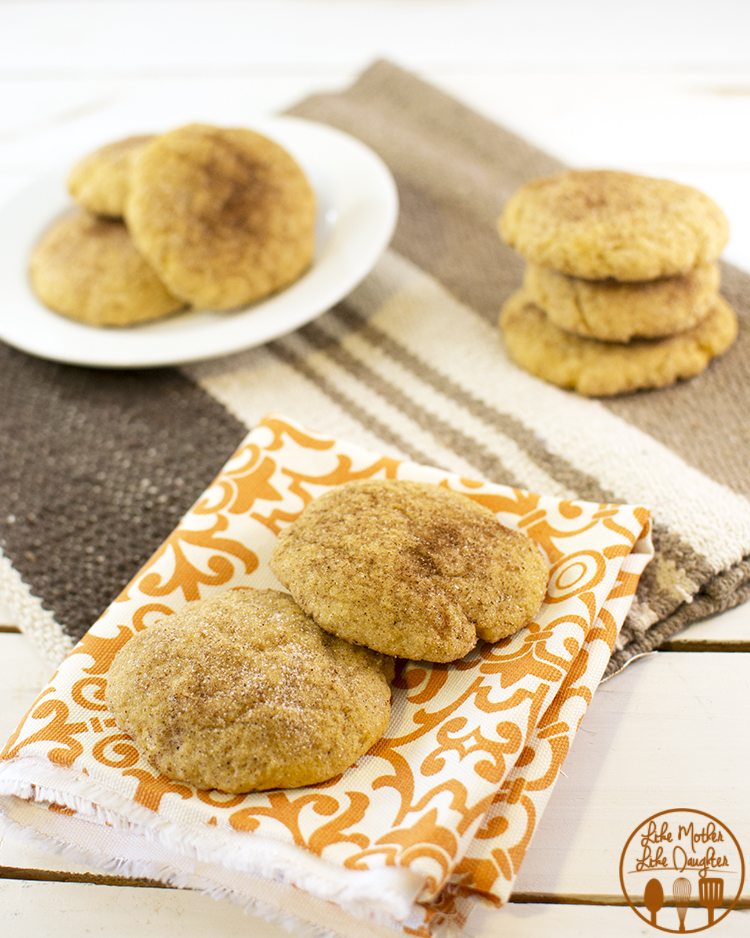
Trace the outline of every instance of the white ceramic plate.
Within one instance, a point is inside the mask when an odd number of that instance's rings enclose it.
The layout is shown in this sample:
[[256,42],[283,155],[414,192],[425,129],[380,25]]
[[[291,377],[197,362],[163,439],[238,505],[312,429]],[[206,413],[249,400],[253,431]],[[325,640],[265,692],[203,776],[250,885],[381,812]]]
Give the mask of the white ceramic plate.
[[46,227],[71,206],[65,186],[68,167],[40,178],[7,201],[0,210],[0,339],[32,355],[73,364],[115,368],[164,366],[220,356],[264,343],[304,325],[344,297],[370,271],[393,235],[398,209],[397,190],[388,168],[372,151],[355,139],[328,126],[295,118],[279,117],[252,122],[252,127],[283,144],[302,165],[315,190],[318,201],[315,260],[309,271],[299,280],[281,292],[246,309],[233,312],[194,311],[149,324],[121,329],[104,329],[82,325],[51,312],[36,299],[29,286],[27,274],[28,255]]

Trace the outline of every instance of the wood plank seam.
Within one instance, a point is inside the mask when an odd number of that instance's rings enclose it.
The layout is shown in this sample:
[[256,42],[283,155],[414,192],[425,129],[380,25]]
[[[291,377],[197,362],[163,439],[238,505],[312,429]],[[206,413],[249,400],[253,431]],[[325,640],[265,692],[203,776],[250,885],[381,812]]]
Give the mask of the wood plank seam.
[[[84,884],[100,886],[175,889],[181,890],[186,887],[174,887],[157,881],[144,878],[134,879],[122,877],[94,874],[39,870],[27,868],[0,867],[0,879],[14,880],[26,882],[44,882],[62,884]],[[510,903],[520,905],[566,905],[620,907],[627,906],[624,896],[613,894],[604,894],[599,896],[571,893],[569,894],[518,892],[511,895]],[[750,909],[750,898],[742,898],[734,908],[740,910]]]
[[130,878],[105,874],[85,873],[0,866],[0,880],[18,880],[32,882],[40,882],[99,885],[104,886],[125,886],[169,889],[176,888],[164,883],[146,878]]
[[673,639],[665,643],[656,650],[660,652],[666,651],[673,652],[750,652],[750,640],[746,641],[694,640],[681,639]]

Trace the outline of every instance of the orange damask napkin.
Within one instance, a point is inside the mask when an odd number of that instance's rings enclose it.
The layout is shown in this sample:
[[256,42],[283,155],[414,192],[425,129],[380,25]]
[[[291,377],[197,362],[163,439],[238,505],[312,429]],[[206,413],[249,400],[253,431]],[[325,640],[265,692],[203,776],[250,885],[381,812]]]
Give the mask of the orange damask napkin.
[[[252,431],[209,489],[52,676],[0,756],[0,806],[4,828],[128,875],[147,876],[228,897],[266,918],[294,924],[295,934],[392,935],[450,934],[461,928],[476,902],[504,903],[577,729],[603,673],[641,574],[651,556],[649,511],[641,507],[567,501],[476,480],[380,455],[305,430],[289,420],[270,416]],[[498,644],[481,644],[463,660],[447,665],[404,662],[394,685],[392,719],[384,739],[341,776],[325,784],[297,790],[233,796],[169,781],[142,759],[131,739],[118,729],[104,702],[107,672],[115,654],[135,633],[194,599],[237,585],[278,586],[267,565],[277,534],[317,495],[346,481],[371,477],[417,479],[447,486],[490,508],[504,524],[523,530],[539,544],[551,566],[546,602],[533,624]]]

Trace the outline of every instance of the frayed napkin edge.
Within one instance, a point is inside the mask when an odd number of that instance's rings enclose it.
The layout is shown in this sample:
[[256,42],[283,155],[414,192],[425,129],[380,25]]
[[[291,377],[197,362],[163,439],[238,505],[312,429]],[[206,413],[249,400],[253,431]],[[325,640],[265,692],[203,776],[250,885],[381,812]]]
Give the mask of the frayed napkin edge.
[[[258,835],[236,843],[239,851],[224,844],[206,845],[207,830],[192,834],[144,807],[122,800],[122,808],[137,815],[135,825],[117,810],[121,797],[98,786],[90,779],[83,780],[66,774],[69,770],[46,765],[35,759],[22,758],[0,763],[0,832],[76,861],[90,863],[129,878],[150,878],[169,886],[194,888],[214,898],[226,898],[246,910],[306,938],[340,938],[340,933],[301,918],[274,905],[166,863],[155,863],[145,858],[127,859],[75,845],[29,824],[22,824],[10,817],[6,809],[9,799],[17,798],[35,811],[44,812],[49,804],[60,805],[76,813],[67,823],[85,822],[126,831],[144,844],[156,843],[178,859],[222,866],[234,874],[245,874],[283,886],[298,888],[354,917],[359,928],[363,925],[402,933],[406,920],[412,916],[418,895],[425,885],[421,877],[402,867],[390,867],[374,871],[343,869],[296,848]],[[19,777],[15,767],[34,763],[35,776],[45,775],[51,784],[38,784]],[[63,782],[67,790],[57,786]],[[98,787],[96,794],[89,789]]]

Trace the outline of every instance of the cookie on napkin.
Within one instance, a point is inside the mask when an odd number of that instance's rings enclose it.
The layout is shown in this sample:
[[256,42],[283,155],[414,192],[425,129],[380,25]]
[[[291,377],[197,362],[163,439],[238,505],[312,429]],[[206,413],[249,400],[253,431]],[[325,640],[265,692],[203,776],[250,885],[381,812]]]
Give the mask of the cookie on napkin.
[[390,659],[326,634],[286,594],[271,590],[230,590],[188,606],[132,638],[118,654],[109,672],[106,697],[121,727],[133,736],[145,758],[169,778],[189,782],[200,788],[233,792],[296,787],[323,782],[348,768],[382,736],[390,717],[390,685],[394,667]]
[[528,625],[543,603],[549,570],[538,549],[528,537],[499,523],[492,512],[462,495],[437,486],[397,480],[369,480],[342,485],[316,499],[294,523],[280,533],[270,566],[304,610],[323,628],[337,636],[393,656],[444,662],[464,657],[480,639],[495,641]]
[[[128,871],[228,897],[262,916],[294,918],[301,928],[360,934],[363,928],[429,934],[440,921],[457,930],[481,897],[505,901],[513,883],[504,858],[513,855],[515,872],[544,809],[557,773],[606,666],[651,549],[648,512],[636,506],[573,502],[476,480],[399,460],[312,432],[282,417],[267,418],[248,437],[209,489],[59,668],[0,755],[0,822],[88,861],[115,865],[114,857],[130,857]],[[552,564],[545,600],[533,623],[499,644],[481,644],[455,665],[403,662],[395,684],[389,733],[339,779],[291,791],[268,791],[234,796],[170,780],[149,763],[103,702],[109,677],[117,679],[117,658],[197,594],[272,583],[269,561],[277,537],[313,501],[351,480],[403,480],[446,490],[489,513],[495,524],[527,533]],[[178,671],[148,692],[180,707]],[[523,798],[507,798],[507,791],[523,790]]]

